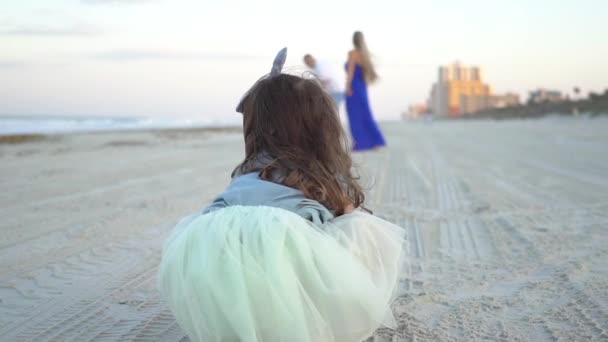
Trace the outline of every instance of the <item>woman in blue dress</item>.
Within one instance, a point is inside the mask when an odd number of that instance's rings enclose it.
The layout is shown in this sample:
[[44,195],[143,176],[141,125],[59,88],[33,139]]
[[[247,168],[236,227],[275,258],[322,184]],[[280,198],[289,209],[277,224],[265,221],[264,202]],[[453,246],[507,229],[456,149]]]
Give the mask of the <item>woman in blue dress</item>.
[[358,31],[354,33],[353,40],[354,49],[348,52],[348,60],[346,65],[347,73],[346,96],[346,106],[353,143],[353,150],[364,150],[377,148],[386,145],[385,140],[374,119],[370,108],[367,89],[367,85],[376,81],[378,77],[371,62],[370,55],[366,45],[362,32]]

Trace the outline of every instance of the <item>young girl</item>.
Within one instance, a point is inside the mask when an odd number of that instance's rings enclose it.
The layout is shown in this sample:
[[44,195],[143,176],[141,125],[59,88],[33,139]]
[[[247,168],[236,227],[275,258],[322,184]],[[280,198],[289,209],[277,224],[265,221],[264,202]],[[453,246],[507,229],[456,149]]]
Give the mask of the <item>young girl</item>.
[[192,341],[303,342],[315,341],[358,342],[368,337],[381,325],[394,326],[390,305],[404,253],[405,230],[362,211],[364,195],[351,171],[352,163],[333,101],[316,80],[280,73],[286,52],[284,48],[278,55],[271,73],[257,81],[245,95],[236,109],[243,114],[246,157],[234,170],[231,184],[203,212],[182,220],[165,244],[159,275],[160,293]]

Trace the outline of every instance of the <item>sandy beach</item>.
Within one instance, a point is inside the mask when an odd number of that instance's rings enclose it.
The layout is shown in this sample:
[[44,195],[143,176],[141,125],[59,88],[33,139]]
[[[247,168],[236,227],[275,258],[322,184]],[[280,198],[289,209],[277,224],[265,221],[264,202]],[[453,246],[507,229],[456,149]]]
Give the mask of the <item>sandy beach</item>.
[[[399,324],[398,330],[378,329],[373,341],[608,341],[608,119],[545,118],[540,120],[384,123],[389,148],[355,154],[368,195],[368,206],[378,215],[404,227],[408,231],[411,263],[402,273],[398,299],[392,304]],[[243,156],[242,137],[238,130],[188,129],[63,135],[20,140],[0,139],[0,341],[176,341],[187,340],[160,299],[156,290],[156,273],[163,241],[179,218],[201,209],[228,184],[232,169]]]

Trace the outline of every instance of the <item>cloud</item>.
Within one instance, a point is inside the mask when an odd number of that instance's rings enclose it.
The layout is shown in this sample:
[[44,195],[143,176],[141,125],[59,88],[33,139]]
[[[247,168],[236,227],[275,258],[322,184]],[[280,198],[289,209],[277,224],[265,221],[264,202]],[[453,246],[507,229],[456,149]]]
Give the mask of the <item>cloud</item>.
[[82,3],[95,5],[98,4],[138,4],[149,3],[157,0],[81,0]]
[[189,60],[194,61],[223,60],[253,60],[257,59],[268,58],[268,56],[263,56],[235,53],[217,53],[190,51],[153,50],[116,50],[114,51],[104,52],[92,56],[93,59],[114,61],[119,62],[141,61],[152,60],[180,60],[185,61]]
[[7,60],[9,61],[1,61],[0,59],[0,69],[14,69],[23,67],[27,64],[25,62],[21,61]]
[[9,25],[13,23],[13,18],[6,16],[7,17],[0,18],[0,25]]
[[36,15],[49,16],[53,16],[61,13],[61,12],[55,9],[43,8],[40,8],[32,10],[32,14]]
[[102,33],[98,28],[88,25],[82,24],[78,24],[70,27],[58,27],[36,26],[23,26],[15,29],[0,31],[0,34],[4,35],[27,36],[46,36],[50,37],[55,36],[96,36]]

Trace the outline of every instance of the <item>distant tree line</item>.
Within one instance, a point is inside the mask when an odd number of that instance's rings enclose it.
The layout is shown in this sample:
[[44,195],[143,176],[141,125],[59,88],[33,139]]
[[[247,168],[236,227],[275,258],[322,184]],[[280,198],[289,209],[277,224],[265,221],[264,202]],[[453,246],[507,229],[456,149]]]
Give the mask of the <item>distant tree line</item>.
[[478,112],[461,116],[456,118],[472,119],[477,118],[506,119],[515,118],[530,118],[541,117],[547,115],[576,115],[580,113],[586,113],[592,115],[608,115],[608,88],[602,93],[590,92],[587,99],[573,100],[567,97],[560,101],[546,101],[538,103],[529,102],[525,104],[521,105],[499,108],[494,108],[482,110]]

